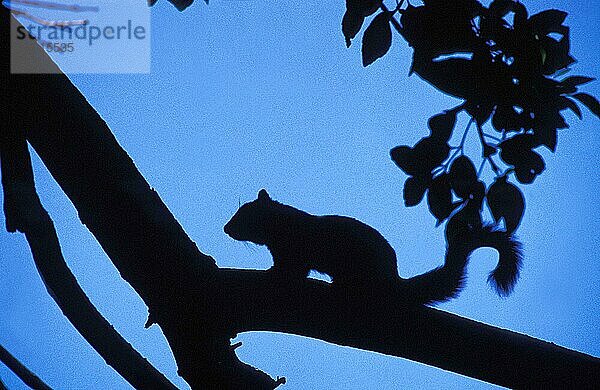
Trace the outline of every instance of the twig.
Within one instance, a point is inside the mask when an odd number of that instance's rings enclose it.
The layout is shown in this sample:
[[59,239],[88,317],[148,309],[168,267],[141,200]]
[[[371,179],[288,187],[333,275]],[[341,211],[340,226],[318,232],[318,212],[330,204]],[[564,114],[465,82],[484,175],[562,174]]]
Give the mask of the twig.
[[[390,21],[393,26],[398,33],[402,35],[403,34],[403,30],[401,25],[400,24],[395,18],[393,15],[392,16],[390,19]],[[383,2],[381,3],[380,9],[385,12],[391,12]],[[398,8],[396,11],[399,12]]]
[[[0,344],[0,361],[6,365],[9,369],[27,385],[32,388],[38,390],[52,390],[49,386],[42,381],[39,377],[32,372],[13,356],[2,346]],[[4,386],[0,380],[0,382],[0,389]]]
[[484,134],[483,130],[480,123],[477,123],[478,134],[479,136],[482,147],[482,153],[484,160],[489,161],[491,167],[494,172],[498,177],[500,170],[493,160],[492,156],[496,151],[496,149],[490,145],[485,141]]
[[470,119],[465,129],[460,142],[458,146],[450,148],[453,149],[455,149],[454,150],[453,154],[449,157],[445,164],[441,165],[443,166],[445,171],[448,171],[450,167],[450,164],[459,153],[462,155],[464,153],[463,151],[467,136],[471,126],[475,119],[471,118]]
[[73,4],[64,4],[51,2],[30,0],[11,0],[4,3],[10,6],[14,3],[25,6],[28,6],[46,9],[75,12],[98,12],[100,7],[94,6],[85,6]]

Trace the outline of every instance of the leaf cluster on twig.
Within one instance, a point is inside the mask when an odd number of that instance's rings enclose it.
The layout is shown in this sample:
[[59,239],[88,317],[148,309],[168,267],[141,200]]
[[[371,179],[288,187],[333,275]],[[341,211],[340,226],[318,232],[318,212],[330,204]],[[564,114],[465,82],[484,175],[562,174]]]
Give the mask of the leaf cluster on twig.
[[[428,120],[429,134],[412,147],[399,146],[391,150],[391,158],[408,176],[403,191],[405,206],[415,206],[423,200],[426,192],[430,212],[437,220],[438,225],[450,219],[460,219],[470,224],[481,224],[484,200],[496,224],[504,222],[504,229],[510,233],[517,229],[525,208],[524,196],[518,186],[508,180],[512,174],[519,184],[530,184],[545,170],[545,161],[535,149],[543,146],[554,152],[557,145],[557,131],[569,127],[561,113],[568,109],[581,119],[582,115],[578,102],[600,118],[600,105],[594,96],[578,91],[579,86],[595,79],[583,76],[563,77],[575,60],[570,54],[569,28],[563,24],[568,13],[553,9],[530,15],[522,2],[511,0],[495,0],[487,7],[475,0],[424,0],[422,5],[416,6],[399,1],[391,11],[381,0],[346,0],[346,10],[341,24],[348,48],[364,26],[366,18],[380,10],[364,31],[362,39],[362,58],[364,66],[369,66],[388,52],[392,43],[392,28],[398,32],[414,50],[410,73],[415,73],[442,92],[464,100],[462,104],[433,116]],[[464,148],[468,132],[474,123],[481,146],[481,165],[476,169],[472,158],[466,155]],[[468,117],[469,121],[459,144],[453,147],[449,145],[460,113]],[[496,179],[488,186],[483,182],[483,169],[487,164]]]

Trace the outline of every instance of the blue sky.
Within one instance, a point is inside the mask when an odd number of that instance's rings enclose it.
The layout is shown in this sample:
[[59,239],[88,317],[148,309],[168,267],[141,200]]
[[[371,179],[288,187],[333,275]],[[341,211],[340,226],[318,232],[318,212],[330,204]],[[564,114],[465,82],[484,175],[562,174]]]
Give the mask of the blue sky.
[[[273,198],[316,214],[351,215],[379,229],[398,253],[400,275],[408,277],[440,265],[444,250],[443,232],[424,205],[408,209],[402,203],[402,185],[406,177],[389,159],[389,149],[400,144],[412,144],[427,133],[426,118],[456,103],[415,76],[407,78],[411,51],[397,34],[389,54],[365,70],[360,63],[359,40],[346,50],[340,27],[344,1],[324,2],[214,1],[207,7],[200,1],[182,14],[162,0],[152,10],[152,66],[149,75],[71,75],[72,80],[106,120],[120,142],[202,251],[214,257],[220,266],[267,269],[272,263],[266,248],[248,247],[227,237],[221,229],[240,203],[254,199],[260,188],[268,189]],[[600,121],[584,110],[584,122],[566,113],[571,128],[560,132],[556,155],[544,152],[548,169],[530,186],[522,187],[527,201],[526,214],[518,233],[525,246],[524,268],[514,293],[507,299],[498,298],[484,282],[496,259],[492,250],[477,250],[469,266],[467,287],[457,300],[438,306],[444,310],[600,356],[599,302],[600,252],[600,178]],[[50,385],[62,389],[125,388],[129,386],[90,348],[63,316],[42,285],[23,237],[0,231],[0,342]],[[287,376],[287,389],[486,388],[490,385],[406,360],[327,344],[320,341],[282,334],[250,333],[238,336],[244,345],[237,350],[241,359],[275,376]],[[123,281],[86,228],[80,225],[74,209],[34,154],[34,163],[38,192],[56,224],[66,260],[91,300],[124,337],[176,384],[184,388],[163,335],[156,325],[145,331],[146,309],[133,290]],[[600,40],[599,1],[526,1],[532,13],[550,7],[569,11],[573,54],[578,60],[571,73],[599,77],[597,44]],[[10,389],[25,388],[6,368],[0,365],[0,376]],[[584,90],[600,97],[600,82],[584,86]]]

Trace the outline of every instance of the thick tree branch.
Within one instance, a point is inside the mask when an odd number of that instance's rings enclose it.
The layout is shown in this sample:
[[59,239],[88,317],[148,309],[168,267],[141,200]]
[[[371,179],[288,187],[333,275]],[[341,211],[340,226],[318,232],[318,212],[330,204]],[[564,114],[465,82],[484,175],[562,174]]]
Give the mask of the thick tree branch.
[[406,307],[402,305],[403,298],[400,292],[354,291],[351,296],[345,291],[338,291],[328,284],[314,280],[308,280],[295,284],[275,279],[269,273],[262,271],[224,269],[219,272],[219,282],[213,287],[222,293],[215,305],[226,310],[222,315],[238,331],[274,331],[316,338],[335,344],[406,358],[509,388],[566,388],[593,389],[600,383],[600,359],[521,334],[498,328],[431,308],[423,307]]
[[7,230],[11,232],[19,231],[24,233],[31,249],[36,266],[48,291],[64,314],[86,340],[104,359],[112,367],[132,385],[138,388],[177,389],[174,385],[157,370],[130,345],[95,308],[77,282],[64,260],[52,220],[42,205],[36,193],[31,163],[24,135],[17,131],[18,123],[9,123],[1,138],[0,147],[0,158],[4,196],[4,207]]
[[[175,354],[180,374],[193,386],[223,388],[273,388],[278,382],[238,361],[228,341],[239,331],[270,330],[304,335],[336,343],[403,357],[510,387],[543,383],[576,383],[584,387],[598,378],[599,366],[598,359],[521,335],[488,326],[429,308],[407,308],[402,306],[403,297],[396,292],[361,291],[343,292],[316,281],[279,281],[263,271],[219,270],[211,258],[200,253],[157,195],[143,179],[128,156],[117,143],[106,124],[67,78],[61,75],[54,77],[32,76],[20,79],[18,88],[13,88],[15,113],[27,130],[27,137],[54,177],[77,208],[82,220],[98,240],[122,275],[142,297],[150,309],[151,321],[160,324]],[[26,96],[18,91],[38,90],[39,94]]]
[[[10,122],[17,131],[24,130],[29,141],[59,184],[74,204],[82,221],[94,235],[126,281],[130,283],[148,306],[150,314],[149,323],[159,322],[168,339],[179,367],[179,373],[194,387],[205,387],[210,384],[216,388],[253,386],[263,388],[274,388],[281,382],[239,361],[230,347],[229,330],[215,328],[209,323],[189,322],[189,291],[206,279],[210,279],[217,268],[212,258],[201,253],[169,211],[155,191],[151,189],[130,158],[118,144],[107,125],[64,74],[9,75],[9,59],[6,55],[2,60],[2,84],[5,89],[3,107],[10,107]],[[30,40],[31,58],[48,68],[57,69],[43,49]],[[5,53],[9,53],[9,12],[1,6],[2,22],[1,47]],[[210,300],[209,296],[200,299]]]
[[[0,344],[0,361],[4,364],[28,386],[33,389],[40,390],[51,390],[51,388],[46,384],[36,375],[32,372],[13,356],[2,346]],[[0,379],[0,389],[5,389],[5,386]]]

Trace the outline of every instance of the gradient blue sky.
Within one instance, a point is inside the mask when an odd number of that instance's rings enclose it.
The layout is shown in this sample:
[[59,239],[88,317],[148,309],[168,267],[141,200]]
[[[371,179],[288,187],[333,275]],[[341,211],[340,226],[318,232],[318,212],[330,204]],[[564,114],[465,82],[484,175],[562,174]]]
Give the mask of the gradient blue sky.
[[[202,251],[214,257],[220,266],[267,269],[272,263],[266,248],[248,248],[224,235],[222,227],[241,202],[254,199],[259,188],[267,188],[274,198],[314,213],[351,215],[379,229],[397,251],[401,276],[413,276],[440,264],[444,250],[443,234],[424,205],[406,209],[400,196],[405,175],[390,162],[388,149],[400,144],[412,144],[426,133],[426,118],[456,103],[415,76],[407,78],[411,49],[396,35],[391,52],[366,70],[360,64],[359,40],[347,50],[339,27],[345,4],[342,0],[323,2],[216,1],[207,6],[201,0],[182,14],[163,0],[152,11],[152,72],[146,75],[71,75],[73,81],[106,120],[120,142]],[[478,250],[469,266],[467,287],[458,299],[439,306],[444,310],[600,356],[599,304],[600,250],[600,178],[600,121],[585,110],[583,123],[567,113],[571,128],[560,132],[556,156],[545,152],[547,169],[532,185],[524,188],[528,207],[519,234],[526,248],[522,276],[513,295],[506,299],[497,298],[484,281],[496,262],[493,250]],[[0,231],[0,342],[50,385],[62,389],[125,389],[129,387],[86,343],[63,316],[42,285],[23,237]],[[333,345],[311,339],[272,333],[249,333],[238,336],[244,345],[237,350],[241,359],[273,375],[287,376],[287,389],[487,388],[488,384],[406,360]],[[34,154],[34,166],[39,194],[55,222],[68,264],[95,305],[140,352],[183,389],[188,387],[177,375],[173,358],[158,326],[143,330],[147,310],[131,288],[121,278],[88,231],[78,222],[77,213]],[[600,5],[599,1],[561,1],[526,1],[533,12],[552,7],[569,11],[573,55],[579,60],[572,73],[599,77]],[[1,363],[0,376],[10,389],[25,388]],[[599,81],[583,89],[600,97]]]

